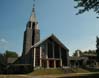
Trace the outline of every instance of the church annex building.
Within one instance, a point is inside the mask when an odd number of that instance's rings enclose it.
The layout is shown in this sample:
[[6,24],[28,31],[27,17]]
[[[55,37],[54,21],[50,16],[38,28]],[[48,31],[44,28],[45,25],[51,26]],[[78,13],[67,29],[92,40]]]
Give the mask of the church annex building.
[[23,64],[28,64],[32,65],[33,69],[44,68],[54,68],[65,67],[69,65],[69,51],[67,47],[62,43],[61,42],[58,38],[54,35],[53,34],[49,36],[45,39],[44,40],[40,40],[40,30],[38,26],[38,22],[36,18],[35,9],[36,8],[33,8],[32,13],[32,15],[31,15],[29,20],[26,26],[26,29],[24,33],[23,48],[23,52],[22,54],[20,63]]

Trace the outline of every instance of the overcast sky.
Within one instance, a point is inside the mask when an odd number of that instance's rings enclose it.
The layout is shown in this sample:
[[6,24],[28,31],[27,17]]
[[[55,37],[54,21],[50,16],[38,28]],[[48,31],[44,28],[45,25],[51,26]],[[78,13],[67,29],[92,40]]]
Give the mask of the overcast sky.
[[[41,39],[43,39],[47,37],[49,35],[53,33],[54,34],[62,41],[67,48],[69,48],[70,55],[77,49],[83,50],[81,51],[92,49],[90,50],[95,50],[96,38],[99,34],[99,19],[96,19],[96,14],[92,12],[87,12],[81,15],[75,15],[75,14],[77,11],[78,10],[74,8],[75,4],[76,3],[72,0],[36,0],[36,14],[39,24],[39,26],[41,34]],[[33,0],[0,0],[0,52],[2,53],[6,50],[8,50],[15,51],[21,55],[23,46],[23,34],[32,11],[33,4]]]

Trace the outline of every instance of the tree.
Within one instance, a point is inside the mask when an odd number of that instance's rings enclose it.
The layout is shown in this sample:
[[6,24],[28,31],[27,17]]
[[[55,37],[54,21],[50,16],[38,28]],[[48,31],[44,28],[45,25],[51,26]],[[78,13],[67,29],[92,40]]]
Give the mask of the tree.
[[99,38],[97,36],[96,39],[96,49],[97,47],[96,52],[97,56],[97,60],[99,63]]
[[92,55],[96,54],[96,51],[94,50],[87,50],[89,51],[84,51],[83,54],[92,54]]
[[[76,13],[77,15],[80,14],[84,13],[84,12],[92,10],[97,14],[99,15],[99,0],[73,0],[78,3],[77,4],[75,7],[75,8],[79,8],[78,13]],[[97,18],[99,18],[98,16]]]
[[18,54],[16,52],[10,51],[7,50],[4,54],[1,54],[0,52],[0,74],[7,73],[7,58],[10,58],[8,57],[13,58],[19,57],[18,56]]
[[15,52],[6,50],[8,51],[5,52],[5,56],[8,57],[18,57],[18,54]]
[[75,50],[75,53],[72,55],[77,57],[82,56],[82,51],[80,50]]
[[6,66],[5,61],[4,54],[1,54],[0,52],[0,74],[3,74],[5,71]]

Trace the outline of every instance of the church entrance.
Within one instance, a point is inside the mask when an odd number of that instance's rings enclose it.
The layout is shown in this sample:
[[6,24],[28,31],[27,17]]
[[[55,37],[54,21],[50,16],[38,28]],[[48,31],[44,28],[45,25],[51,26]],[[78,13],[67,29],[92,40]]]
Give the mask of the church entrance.
[[54,60],[49,60],[49,67],[52,68],[54,67]]
[[56,60],[56,67],[60,67],[60,60]]
[[42,60],[42,67],[46,68],[47,66],[47,61],[46,60]]

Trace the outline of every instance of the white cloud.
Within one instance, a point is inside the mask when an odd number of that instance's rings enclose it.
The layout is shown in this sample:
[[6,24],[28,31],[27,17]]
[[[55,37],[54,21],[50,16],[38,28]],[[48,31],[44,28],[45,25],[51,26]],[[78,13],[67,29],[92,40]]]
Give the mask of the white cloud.
[[0,41],[0,50],[7,50],[8,46],[6,45],[8,45],[8,41],[4,38],[1,38]]
[[0,43],[8,43],[8,42],[5,38],[1,38],[0,41]]

